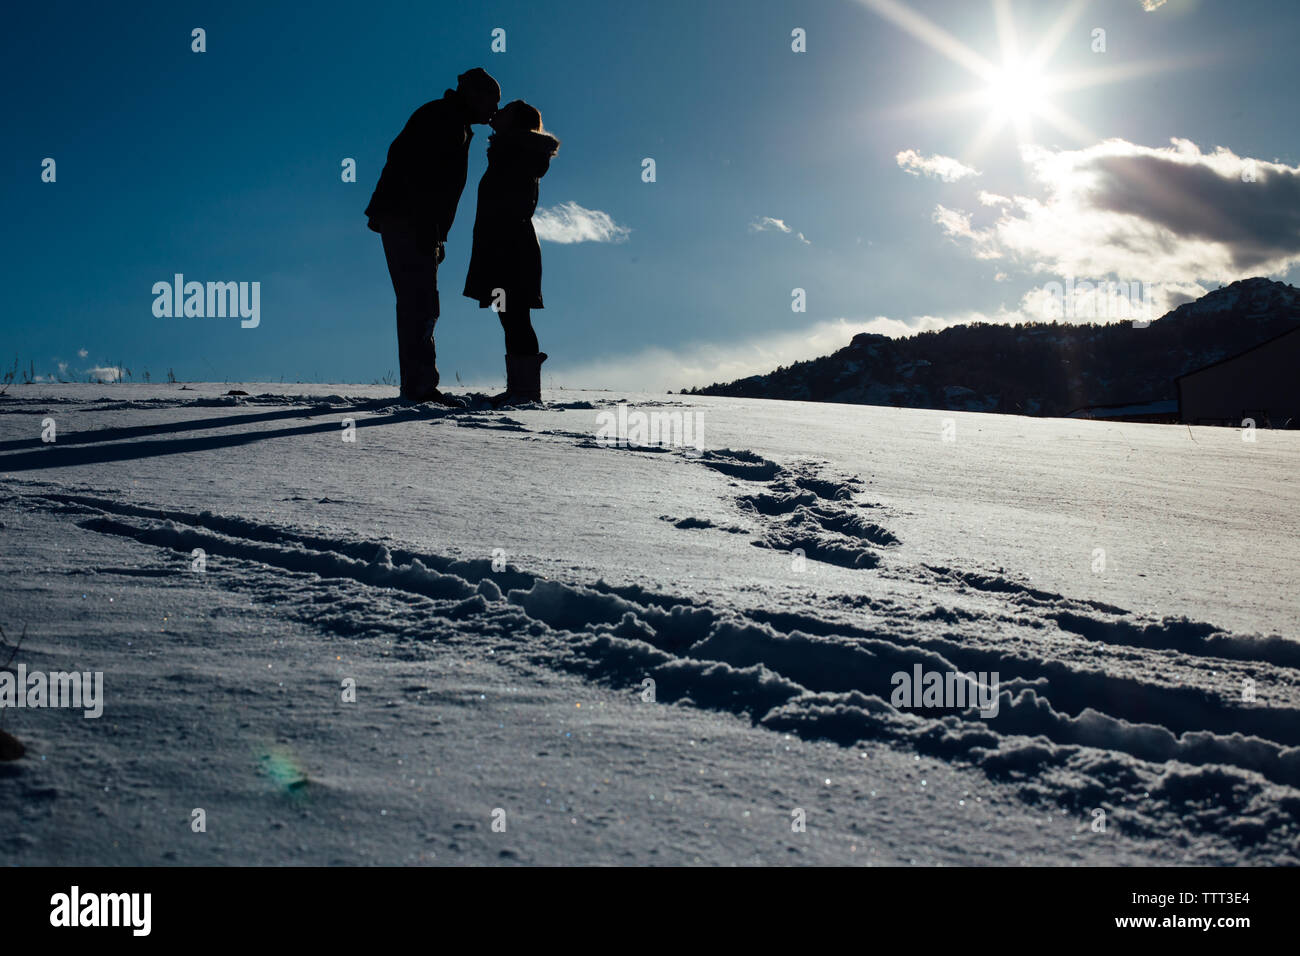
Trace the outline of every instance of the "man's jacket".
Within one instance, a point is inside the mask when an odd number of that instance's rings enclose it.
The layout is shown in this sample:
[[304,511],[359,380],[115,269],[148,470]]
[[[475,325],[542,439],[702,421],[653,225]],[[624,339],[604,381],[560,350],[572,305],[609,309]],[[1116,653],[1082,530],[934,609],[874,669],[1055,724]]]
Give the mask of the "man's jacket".
[[389,148],[385,165],[366,211],[370,229],[381,233],[390,229],[411,230],[431,254],[437,243],[444,241],[452,225],[460,196],[466,182],[469,146],[473,135],[467,110],[460,94],[448,89],[442,98],[425,104],[415,111]]

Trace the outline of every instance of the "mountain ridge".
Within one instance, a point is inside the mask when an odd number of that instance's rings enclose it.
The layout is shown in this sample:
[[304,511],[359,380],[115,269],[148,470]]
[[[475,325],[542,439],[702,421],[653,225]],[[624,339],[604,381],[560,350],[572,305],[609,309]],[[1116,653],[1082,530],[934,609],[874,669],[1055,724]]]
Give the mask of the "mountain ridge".
[[1048,322],[1006,324],[974,323],[897,338],[866,332],[856,334],[848,345],[831,354],[729,382],[683,390],[687,394],[912,407],[1057,417],[1082,407],[1149,403],[1176,399],[1177,376],[1247,350],[1300,326],[1300,288],[1259,277],[1239,280],[1179,306],[1142,328],[1127,322],[1105,324]]

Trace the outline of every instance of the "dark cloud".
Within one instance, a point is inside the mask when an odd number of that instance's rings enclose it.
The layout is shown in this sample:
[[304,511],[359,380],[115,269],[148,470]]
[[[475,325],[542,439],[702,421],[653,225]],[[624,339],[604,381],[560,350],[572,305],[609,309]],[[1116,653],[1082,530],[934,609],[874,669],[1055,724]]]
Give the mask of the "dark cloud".
[[1166,228],[1180,238],[1202,239],[1220,244],[1229,251],[1236,267],[1246,270],[1300,254],[1300,174],[1286,167],[1260,163],[1254,165],[1255,181],[1244,181],[1241,175],[1226,174],[1211,163],[1212,157],[1203,157],[1201,162],[1180,161],[1175,154],[1157,155],[1148,153],[1129,155],[1100,155],[1079,169],[1096,173],[1095,187],[1087,193],[1092,204],[1102,210],[1133,215]]

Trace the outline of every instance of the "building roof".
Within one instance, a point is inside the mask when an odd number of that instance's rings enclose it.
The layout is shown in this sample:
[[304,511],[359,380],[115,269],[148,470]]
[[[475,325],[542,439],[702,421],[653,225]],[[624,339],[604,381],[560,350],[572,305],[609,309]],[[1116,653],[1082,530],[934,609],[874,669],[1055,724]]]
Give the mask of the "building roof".
[[1127,403],[1087,406],[1077,408],[1067,413],[1065,417],[1113,417],[1139,415],[1173,415],[1178,413],[1179,407],[1177,400],[1163,400],[1146,403]]
[[1187,377],[1198,374],[1212,368],[1234,361],[1260,349],[1267,347],[1286,337],[1300,333],[1300,324],[1294,328],[1266,340],[1243,351],[1190,371],[1184,373],[1175,378],[1176,383]]

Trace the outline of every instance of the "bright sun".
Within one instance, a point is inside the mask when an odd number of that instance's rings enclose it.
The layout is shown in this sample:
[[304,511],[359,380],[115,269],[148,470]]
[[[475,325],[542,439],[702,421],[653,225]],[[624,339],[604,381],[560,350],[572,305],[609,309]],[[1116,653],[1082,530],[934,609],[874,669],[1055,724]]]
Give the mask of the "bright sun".
[[1046,65],[1067,37],[1076,36],[1075,27],[1090,0],[1057,0],[1062,12],[1032,48],[1022,50],[1009,0],[993,0],[994,25],[1001,53],[999,66],[911,8],[906,0],[857,0],[969,72],[975,81],[966,92],[906,107],[910,112],[918,109],[957,110],[987,114],[966,154],[975,157],[1009,126],[1019,144],[1033,142],[1038,125],[1081,143],[1095,142],[1095,135],[1054,102],[1058,94],[1136,78],[1170,68],[1171,63],[1145,62],[1119,66],[1112,64],[1060,74],[1047,72]]
[[1045,80],[1041,72],[1028,63],[1005,64],[991,79],[984,95],[988,105],[1001,120],[1008,121],[1017,126],[1023,126],[1029,120],[1040,113],[1045,103],[1043,99]]

